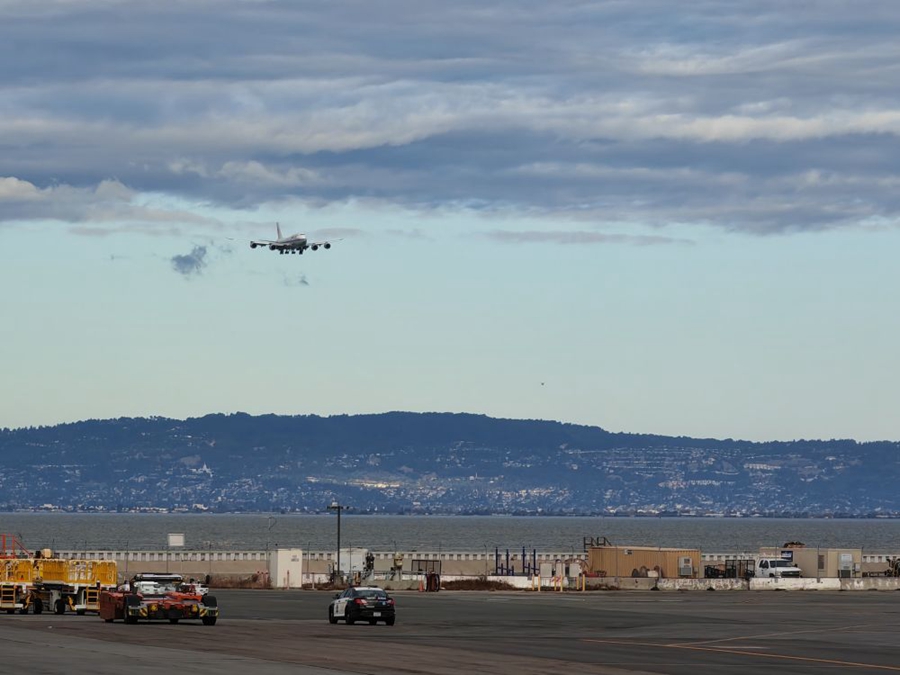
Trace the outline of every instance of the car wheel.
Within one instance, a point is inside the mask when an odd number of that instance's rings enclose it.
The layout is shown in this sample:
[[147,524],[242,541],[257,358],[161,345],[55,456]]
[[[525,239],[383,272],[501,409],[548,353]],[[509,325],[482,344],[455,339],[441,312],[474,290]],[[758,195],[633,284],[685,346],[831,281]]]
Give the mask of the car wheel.
[[345,623],[348,625],[352,625],[356,622],[352,615],[350,611],[349,607],[345,609]]
[[371,619],[368,621],[369,625],[375,625],[377,624],[377,620],[375,619]]
[[391,626],[395,624],[395,617],[390,617],[385,620],[386,625]]
[[336,616],[335,618],[333,607],[329,607],[328,612],[328,619],[330,624],[336,624],[338,620]]

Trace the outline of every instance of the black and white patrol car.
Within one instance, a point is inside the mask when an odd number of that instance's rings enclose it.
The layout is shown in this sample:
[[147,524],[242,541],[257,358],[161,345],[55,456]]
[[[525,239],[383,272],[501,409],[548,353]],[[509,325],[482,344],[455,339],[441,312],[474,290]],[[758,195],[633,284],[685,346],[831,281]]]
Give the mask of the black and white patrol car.
[[395,610],[395,601],[383,589],[373,586],[350,587],[341,593],[335,595],[328,609],[328,621],[333,624],[340,620],[344,620],[348,625],[353,624],[357,621],[367,621],[373,625],[380,621],[384,622],[388,625],[394,625],[396,617]]

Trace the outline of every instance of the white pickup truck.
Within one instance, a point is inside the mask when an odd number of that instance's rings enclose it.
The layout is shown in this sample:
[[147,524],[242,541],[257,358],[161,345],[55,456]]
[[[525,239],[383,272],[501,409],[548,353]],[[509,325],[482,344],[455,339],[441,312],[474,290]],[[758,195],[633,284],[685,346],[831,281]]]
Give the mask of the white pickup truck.
[[801,578],[801,569],[796,567],[792,561],[779,558],[761,558],[757,561],[755,577],[760,578]]

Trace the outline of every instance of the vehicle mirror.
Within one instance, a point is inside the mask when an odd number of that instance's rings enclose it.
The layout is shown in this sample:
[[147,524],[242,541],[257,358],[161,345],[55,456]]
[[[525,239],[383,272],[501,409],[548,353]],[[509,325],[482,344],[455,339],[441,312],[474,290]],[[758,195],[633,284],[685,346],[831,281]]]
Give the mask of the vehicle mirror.
[[333,596],[334,599],[336,599],[340,598],[340,594],[339,593],[335,593]]

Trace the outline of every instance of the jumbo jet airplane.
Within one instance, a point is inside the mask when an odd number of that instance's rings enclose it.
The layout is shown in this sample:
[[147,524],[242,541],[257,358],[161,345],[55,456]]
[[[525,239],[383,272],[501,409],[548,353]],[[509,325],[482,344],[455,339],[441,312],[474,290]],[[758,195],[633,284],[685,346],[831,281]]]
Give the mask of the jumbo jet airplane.
[[271,250],[276,250],[281,254],[290,253],[294,254],[298,253],[301,254],[308,248],[316,251],[320,246],[326,249],[332,247],[329,241],[309,243],[305,234],[296,234],[284,237],[280,229],[280,225],[276,222],[277,240],[273,241],[267,240],[258,240],[250,242],[250,247],[255,249],[257,247],[267,247]]

